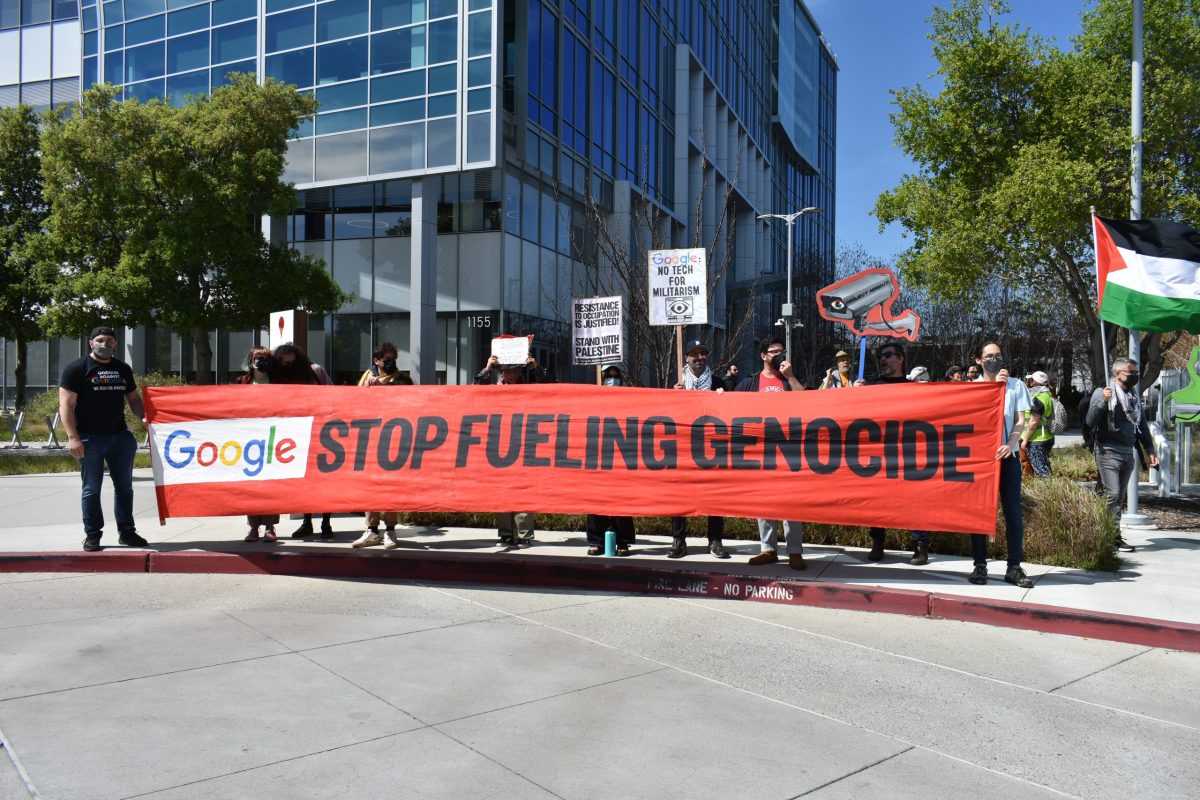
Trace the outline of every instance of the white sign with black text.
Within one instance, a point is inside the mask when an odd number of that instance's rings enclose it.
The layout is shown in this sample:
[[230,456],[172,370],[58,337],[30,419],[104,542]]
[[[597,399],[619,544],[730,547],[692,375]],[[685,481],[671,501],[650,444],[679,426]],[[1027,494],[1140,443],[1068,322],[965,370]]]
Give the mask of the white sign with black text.
[[694,249],[662,250],[649,251],[649,325],[695,325],[708,323],[706,254],[703,248]]
[[578,298],[572,300],[573,320],[573,363],[577,365],[598,365],[622,362],[623,356],[622,296]]

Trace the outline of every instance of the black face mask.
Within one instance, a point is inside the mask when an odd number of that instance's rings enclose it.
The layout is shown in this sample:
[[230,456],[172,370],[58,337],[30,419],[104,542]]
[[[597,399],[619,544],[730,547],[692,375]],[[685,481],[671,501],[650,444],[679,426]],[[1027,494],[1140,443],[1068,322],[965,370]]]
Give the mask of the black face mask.
[[381,364],[381,370],[386,374],[390,375],[395,373],[397,369],[396,363],[397,365],[396,359],[392,358],[382,359]]
[[1005,362],[1002,356],[996,356],[983,359],[984,368],[987,373],[992,374],[998,374],[1005,366]]
[[1119,381],[1124,389],[1129,390],[1135,387],[1138,381],[1138,376],[1134,375],[1123,378]]
[[770,363],[773,370],[778,371],[786,357],[786,354],[781,353],[771,357]]
[[253,359],[252,366],[256,371],[264,373],[271,371],[274,366],[274,359],[270,356],[261,356]]

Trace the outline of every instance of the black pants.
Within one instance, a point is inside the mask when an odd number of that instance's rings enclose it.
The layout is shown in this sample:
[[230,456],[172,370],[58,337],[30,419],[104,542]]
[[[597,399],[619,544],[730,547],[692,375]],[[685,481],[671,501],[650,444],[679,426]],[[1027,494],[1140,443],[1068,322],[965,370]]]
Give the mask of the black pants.
[[[709,516],[707,519],[707,537],[710,542],[721,542],[723,536],[725,517],[717,516]],[[672,517],[672,536],[676,539],[686,539],[687,533],[687,517]]]
[[589,545],[604,548],[605,532],[610,528],[616,532],[616,542],[618,546],[631,546],[635,540],[635,534],[633,518],[628,516],[612,516],[588,514],[586,518],[586,535]]

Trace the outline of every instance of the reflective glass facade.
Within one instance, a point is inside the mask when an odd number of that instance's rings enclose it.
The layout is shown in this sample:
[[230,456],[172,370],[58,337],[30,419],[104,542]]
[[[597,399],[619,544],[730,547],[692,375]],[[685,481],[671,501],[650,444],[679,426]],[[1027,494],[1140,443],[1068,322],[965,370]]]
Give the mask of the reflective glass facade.
[[[785,298],[786,228],[756,215],[816,206],[826,210],[796,223],[794,299],[805,320],[816,290],[833,278],[837,65],[802,0],[108,0],[59,1],[0,0],[0,90],[0,102],[17,102],[28,83],[57,86],[58,24],[76,25],[74,71],[85,87],[100,81],[119,83],[130,98],[164,97],[174,104],[222,85],[232,72],[251,72],[293,84],[318,99],[319,109],[290,146],[286,178],[298,186],[295,213],[270,222],[270,238],[325,259],[333,277],[356,298],[337,313],[310,321],[310,349],[340,382],[353,382],[366,366],[372,343],[389,338],[401,347],[401,368],[411,368],[409,338],[416,335],[416,273],[424,263],[433,282],[434,346],[438,382],[465,383],[482,366],[491,336],[503,332],[535,333],[535,355],[563,379],[572,379],[566,310],[593,267],[584,253],[589,218],[635,203],[652,203],[663,216],[675,247],[697,240],[731,255],[732,268],[712,299],[711,318],[748,304],[756,314],[753,336],[768,332]],[[190,370],[191,349],[164,331],[143,331],[134,360],[136,369]],[[237,372],[251,333],[214,331],[217,375]],[[433,240],[414,237],[414,188],[421,184],[432,221]],[[24,36],[30,26],[52,32],[29,34],[33,53],[45,56],[51,72],[24,72]],[[723,334],[718,327],[696,333],[718,341]]]
[[79,8],[75,0],[0,0],[0,106],[12,106],[23,102],[38,110],[65,105],[78,99],[81,51]]

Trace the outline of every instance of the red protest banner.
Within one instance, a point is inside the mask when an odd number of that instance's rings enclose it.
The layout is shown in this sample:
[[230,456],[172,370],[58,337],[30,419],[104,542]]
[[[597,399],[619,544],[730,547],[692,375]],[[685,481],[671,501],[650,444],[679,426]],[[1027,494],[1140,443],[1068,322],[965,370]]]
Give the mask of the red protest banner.
[[844,392],[720,393],[568,385],[404,387],[386,392],[355,387],[244,386],[147,388],[145,397],[160,517],[231,515],[245,513],[362,511],[368,509],[490,511],[518,508],[528,511],[646,516],[703,514],[983,533],[994,533],[999,471],[994,457],[1001,438],[1003,383],[858,387]]

